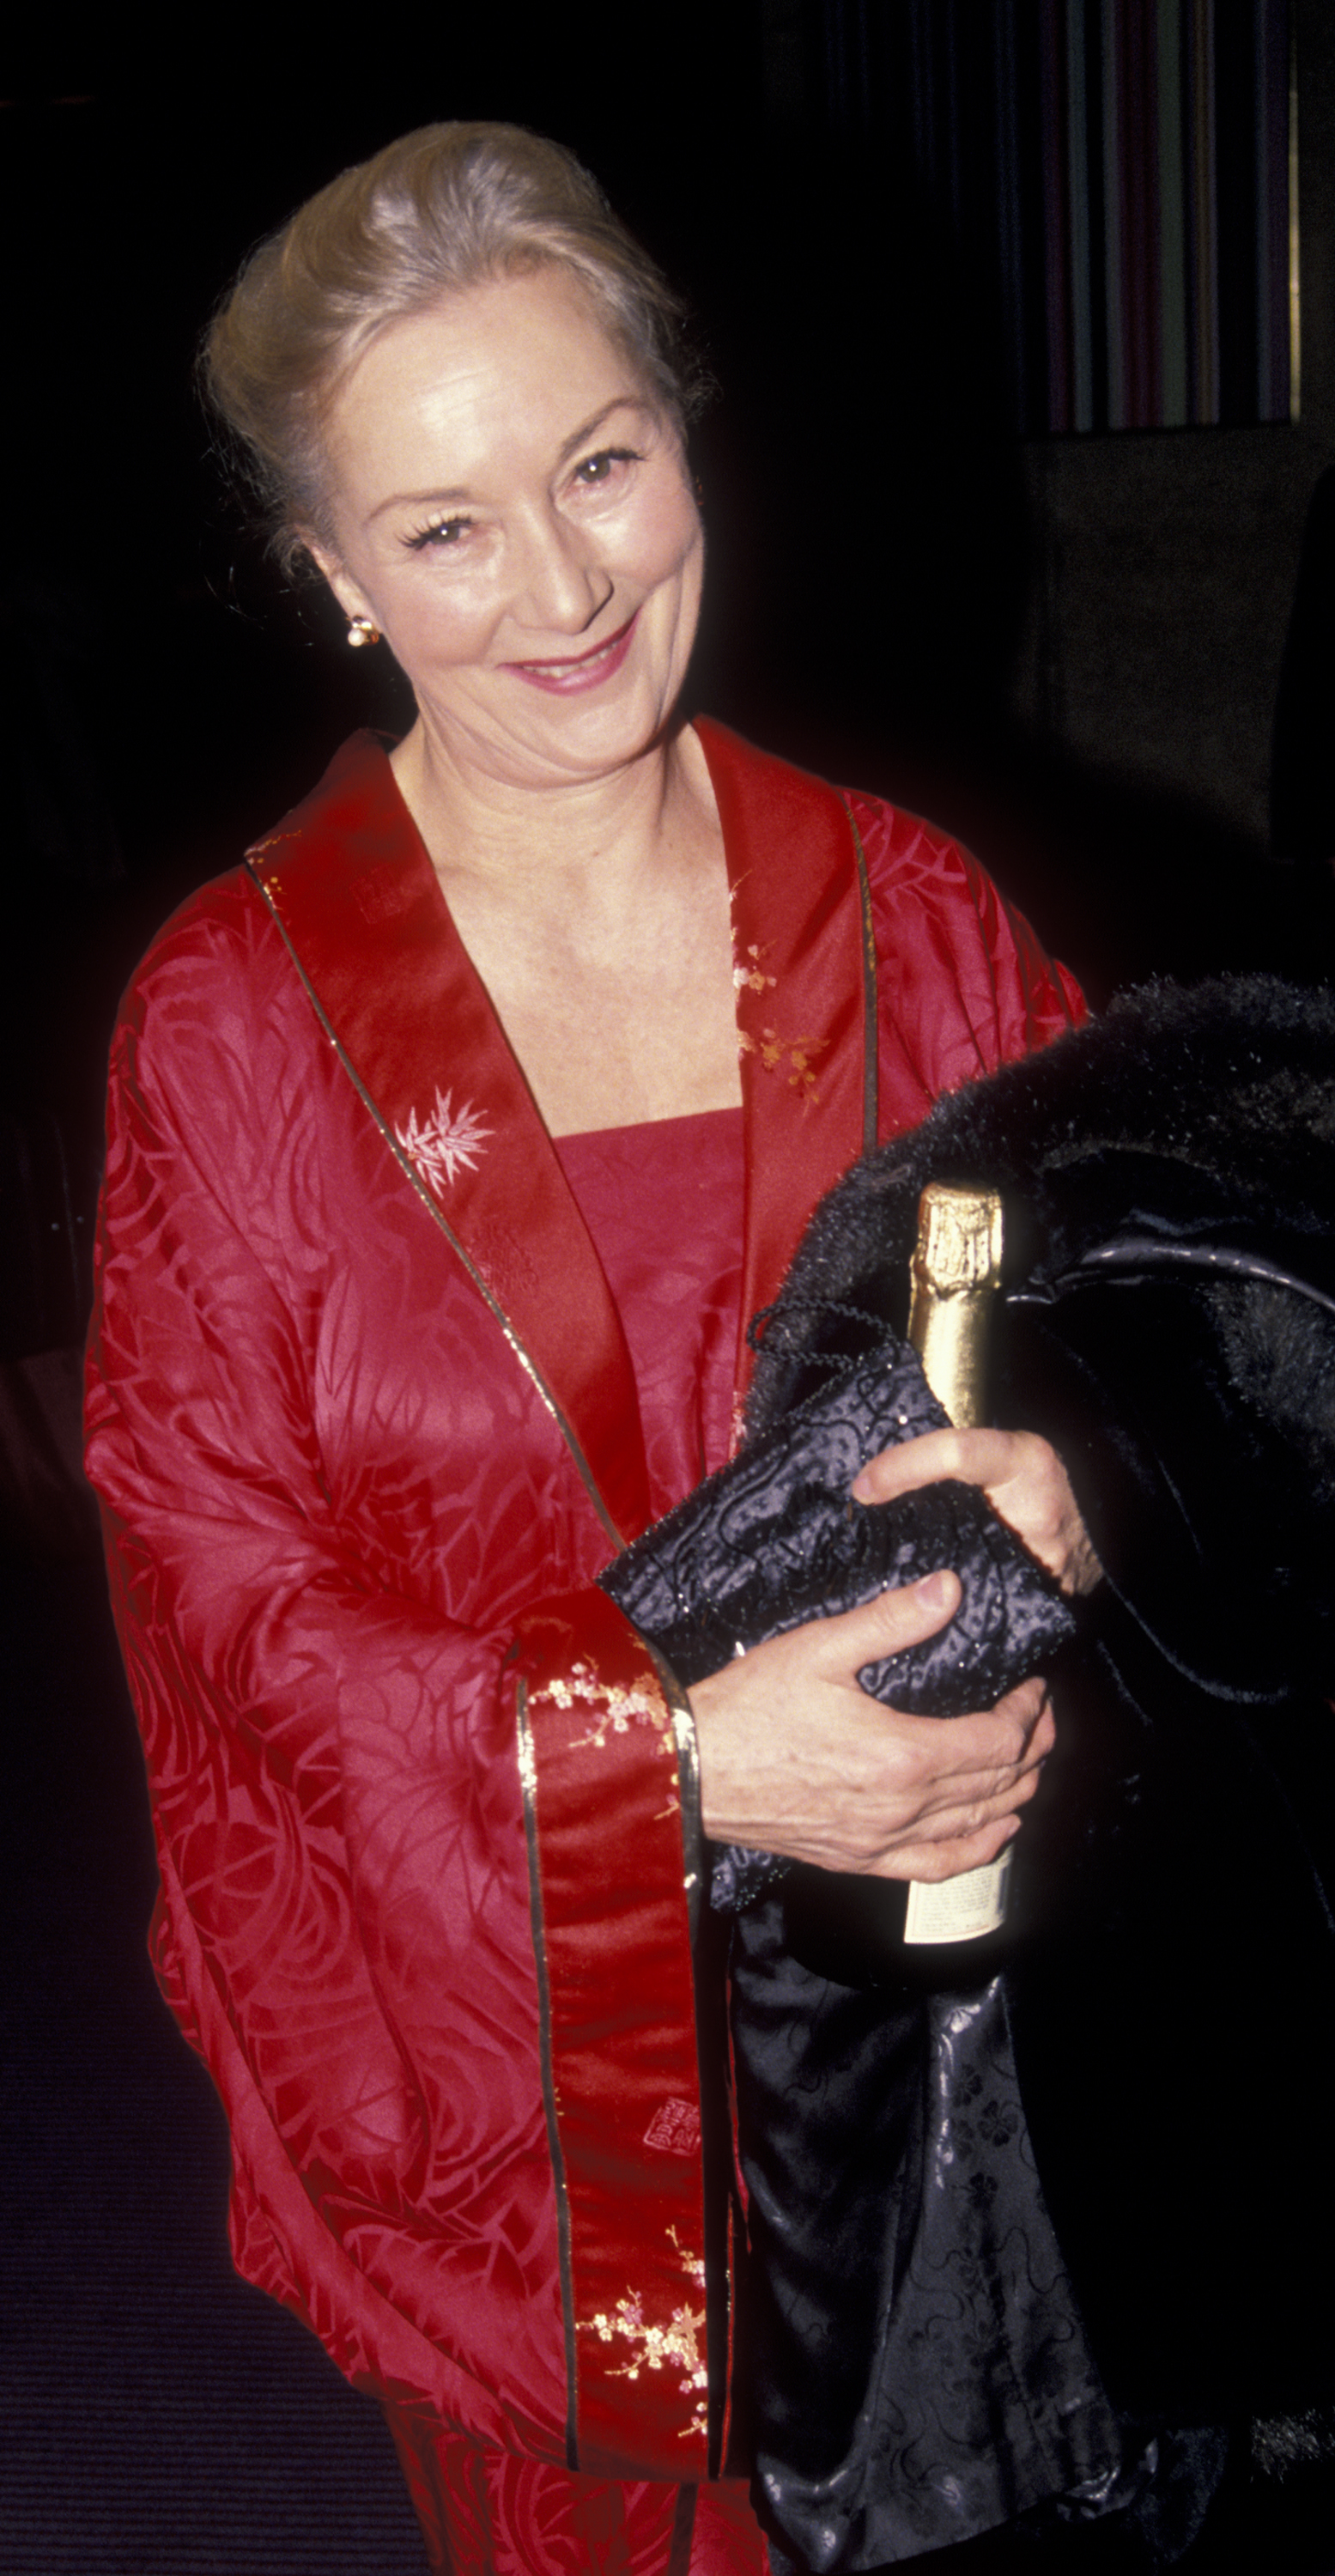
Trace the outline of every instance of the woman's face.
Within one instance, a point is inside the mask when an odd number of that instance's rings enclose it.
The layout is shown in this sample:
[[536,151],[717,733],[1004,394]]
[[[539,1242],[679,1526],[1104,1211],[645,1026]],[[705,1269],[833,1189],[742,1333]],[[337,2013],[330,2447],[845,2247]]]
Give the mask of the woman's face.
[[346,613],[370,617],[410,679],[430,740],[463,768],[512,784],[544,786],[595,778],[635,760],[662,732],[683,681],[697,619],[704,541],[675,425],[658,410],[571,274],[555,267],[477,287],[381,332],[337,392],[326,433],[336,547],[314,549]]

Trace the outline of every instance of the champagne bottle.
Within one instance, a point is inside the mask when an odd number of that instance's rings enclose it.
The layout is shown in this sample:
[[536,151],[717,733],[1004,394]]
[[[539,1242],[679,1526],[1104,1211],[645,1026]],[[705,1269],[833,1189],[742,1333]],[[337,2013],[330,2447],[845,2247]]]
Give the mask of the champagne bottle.
[[[1002,1205],[996,1192],[932,1184],[921,1195],[917,1244],[913,1258],[908,1338],[918,1352],[928,1385],[958,1429],[985,1424],[989,1413],[986,1377],[988,1327],[992,1298],[1001,1285]],[[996,1931],[1004,1919],[1012,1847],[1008,1845],[996,1861],[940,1883],[908,1883],[903,1938],[907,1947],[969,1942]]]

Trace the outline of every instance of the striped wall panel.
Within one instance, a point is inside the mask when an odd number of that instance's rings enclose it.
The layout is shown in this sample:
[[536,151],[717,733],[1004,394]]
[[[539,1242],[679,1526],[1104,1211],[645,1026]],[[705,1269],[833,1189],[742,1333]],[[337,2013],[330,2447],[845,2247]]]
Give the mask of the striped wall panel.
[[904,156],[937,220],[947,225],[975,272],[991,272],[1011,358],[1016,426],[1027,435],[1271,421],[1297,416],[1296,136],[1291,133],[1292,58],[1288,0],[806,0],[828,123],[854,151]]
[[[1289,30],[1287,0],[1036,0],[998,0],[992,14],[999,24],[1035,16],[1041,142],[1022,217],[1042,237],[1045,287],[1042,312],[1025,317],[1028,330],[1043,340],[1041,368],[1030,350],[1015,348],[1019,425],[1029,434],[1287,419],[1291,409],[1290,314]],[[1022,113],[1014,89],[997,80],[998,135],[1014,136]],[[1020,53],[1014,41],[1000,50],[1009,64]]]

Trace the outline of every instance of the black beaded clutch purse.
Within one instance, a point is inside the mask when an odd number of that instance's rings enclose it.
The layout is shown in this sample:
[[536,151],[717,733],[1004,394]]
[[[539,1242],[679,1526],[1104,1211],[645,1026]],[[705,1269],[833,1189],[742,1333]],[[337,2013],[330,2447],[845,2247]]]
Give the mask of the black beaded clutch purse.
[[[871,1353],[843,1365],[814,1393],[749,1441],[733,1459],[624,1551],[598,1580],[687,1688],[743,1651],[815,1617],[838,1613],[948,1566],[960,1577],[964,1598],[948,1627],[921,1645],[861,1668],[862,1688],[887,1705],[925,1715],[948,1716],[988,1707],[1053,1656],[1075,1633],[1075,1620],[1057,1585],[971,1484],[944,1481],[883,1505],[859,1505],[849,1494],[856,1472],[881,1450],[948,1424],[910,1344],[888,1331]],[[788,1864],[735,1847],[716,1856],[710,1897],[719,1908],[744,1904]]]

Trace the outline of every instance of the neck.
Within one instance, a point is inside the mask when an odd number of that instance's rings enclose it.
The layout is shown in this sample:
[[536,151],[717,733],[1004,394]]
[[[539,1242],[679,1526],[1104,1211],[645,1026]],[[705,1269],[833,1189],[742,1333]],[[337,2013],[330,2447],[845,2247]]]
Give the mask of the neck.
[[502,896],[507,904],[563,904],[595,887],[603,903],[635,885],[699,830],[702,809],[712,815],[712,798],[702,754],[693,734],[684,727],[658,741],[636,759],[600,776],[524,786],[468,765],[421,718],[391,757],[397,781],[449,900],[468,892]]

